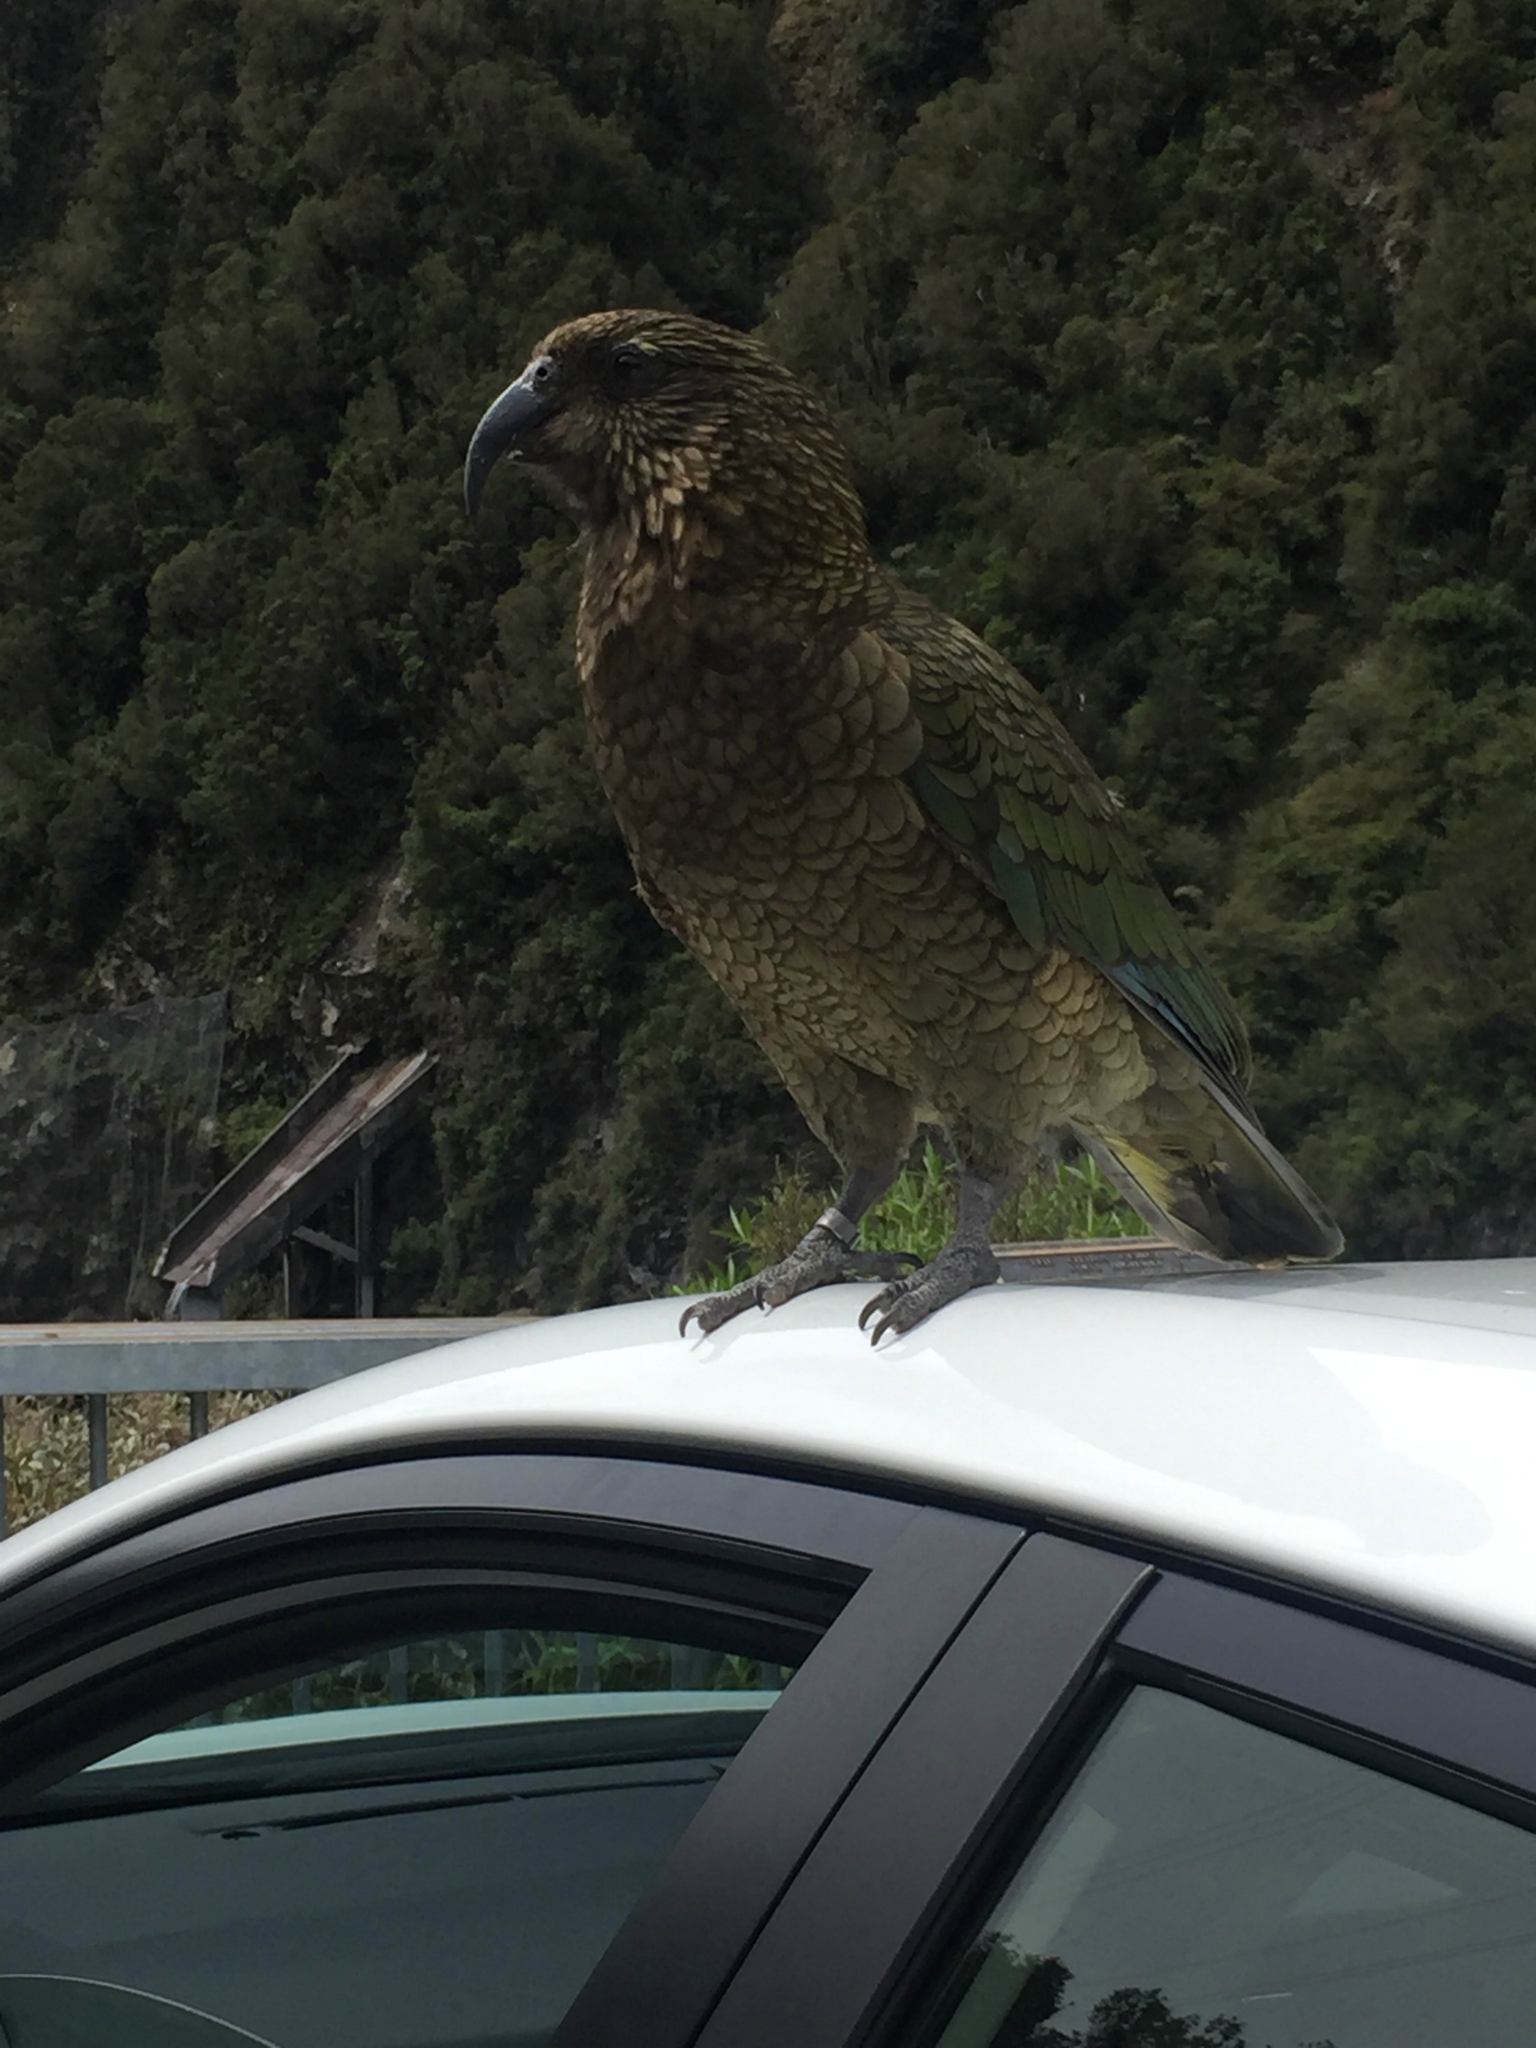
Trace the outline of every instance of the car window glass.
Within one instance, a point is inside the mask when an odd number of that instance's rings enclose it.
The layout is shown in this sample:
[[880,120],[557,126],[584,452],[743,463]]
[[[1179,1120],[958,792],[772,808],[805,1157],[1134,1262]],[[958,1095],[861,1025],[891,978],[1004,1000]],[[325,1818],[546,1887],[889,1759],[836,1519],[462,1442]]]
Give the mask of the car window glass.
[[271,2048],[252,2034],[175,2003],[135,1991],[74,1978],[24,1975],[0,1978],[0,2048]]
[[757,1655],[628,1635],[619,1615],[611,1631],[498,1628],[419,1636],[262,1681],[115,1751],[39,1793],[0,1829],[0,2035],[49,2048],[121,2047],[126,2026],[145,2048],[222,2039],[233,2028],[275,2048],[527,2048],[544,2041],[670,1849],[789,1676]]
[[1148,1688],[1129,1699],[928,2016],[909,2039],[925,2048],[1469,2048],[1526,2048],[1536,2007],[1536,1834],[1171,1694]]

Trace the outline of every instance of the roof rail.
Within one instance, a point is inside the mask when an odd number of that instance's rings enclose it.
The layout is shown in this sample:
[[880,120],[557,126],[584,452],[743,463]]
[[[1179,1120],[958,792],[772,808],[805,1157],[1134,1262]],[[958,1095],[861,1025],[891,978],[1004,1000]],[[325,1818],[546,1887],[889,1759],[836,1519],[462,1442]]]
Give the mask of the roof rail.
[[1025,1242],[993,1246],[1006,1283],[1097,1283],[1122,1280],[1143,1280],[1232,1271],[1231,1264],[1194,1252],[1166,1240],[1146,1237]]

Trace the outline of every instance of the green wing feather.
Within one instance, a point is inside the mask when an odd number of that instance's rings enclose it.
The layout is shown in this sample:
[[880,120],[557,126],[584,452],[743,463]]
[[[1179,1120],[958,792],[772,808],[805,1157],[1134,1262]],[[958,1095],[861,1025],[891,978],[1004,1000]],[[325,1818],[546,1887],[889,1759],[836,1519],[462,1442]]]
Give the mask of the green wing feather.
[[1250,1055],[1242,1022],[1119,819],[1115,800],[1038,694],[996,651],[912,592],[892,583],[890,613],[878,623],[881,636],[909,662],[912,700],[923,729],[923,748],[906,777],[934,822],[1005,901],[1022,935],[1033,945],[1062,944],[1097,966],[1137,1008],[1190,1050],[1221,1091],[1245,1107]]

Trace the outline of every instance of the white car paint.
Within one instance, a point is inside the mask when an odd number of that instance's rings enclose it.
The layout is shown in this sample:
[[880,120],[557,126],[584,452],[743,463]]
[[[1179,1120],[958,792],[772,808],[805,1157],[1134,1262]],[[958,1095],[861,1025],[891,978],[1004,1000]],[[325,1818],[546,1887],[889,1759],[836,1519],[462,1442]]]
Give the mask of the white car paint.
[[328,1458],[459,1439],[621,1446],[653,1454],[708,1448],[718,1459],[821,1474],[869,1475],[904,1487],[1008,1504],[1295,1579],[1528,1652],[1536,1651],[1536,1260],[1228,1274],[1131,1286],[998,1285],[953,1304],[909,1336],[873,1349],[855,1325],[867,1288],[828,1288],[769,1314],[742,1317],[710,1338],[678,1336],[676,1299],[518,1325],[363,1373],[250,1418],[131,1475],[0,1544],[0,1591],[134,1526]]

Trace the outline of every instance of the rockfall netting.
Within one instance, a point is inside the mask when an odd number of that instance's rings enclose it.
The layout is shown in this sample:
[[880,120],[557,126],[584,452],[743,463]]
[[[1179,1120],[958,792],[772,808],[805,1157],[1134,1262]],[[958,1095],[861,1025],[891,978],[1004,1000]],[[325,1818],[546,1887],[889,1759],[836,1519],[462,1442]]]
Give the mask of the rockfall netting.
[[150,1276],[155,1257],[169,1230],[208,1187],[226,1024],[226,997],[222,993],[189,999],[156,999],[119,1010],[0,1033],[0,1320],[33,1322],[81,1318],[122,1318],[160,1312],[164,1291]]

